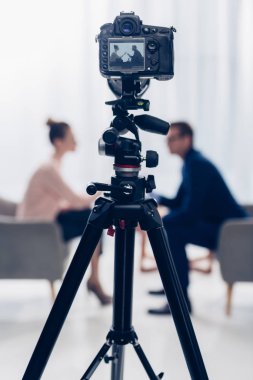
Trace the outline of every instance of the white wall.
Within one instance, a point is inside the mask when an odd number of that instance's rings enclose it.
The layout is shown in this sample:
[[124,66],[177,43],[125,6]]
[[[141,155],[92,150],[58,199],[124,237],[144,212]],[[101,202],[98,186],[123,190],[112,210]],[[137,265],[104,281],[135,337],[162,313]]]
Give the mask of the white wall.
[[[89,180],[109,180],[112,173],[112,158],[98,156],[97,142],[103,130],[108,127],[112,118],[111,108],[103,103],[114,98],[98,69],[98,46],[95,42],[95,36],[102,24],[113,21],[121,10],[133,10],[140,16],[144,23],[176,27],[175,42],[175,79],[165,82],[153,81],[144,97],[151,100],[150,114],[169,120],[186,119],[195,126],[197,146],[218,164],[234,193],[241,202],[253,202],[253,173],[251,169],[252,155],[253,129],[251,125],[253,117],[252,99],[253,95],[253,42],[253,4],[251,0],[190,0],[137,0],[133,1],[49,0],[11,0],[0,3],[0,44],[1,48],[0,85],[0,194],[18,200],[22,197],[27,180],[38,164],[48,156],[50,149],[47,139],[47,129],[43,124],[49,116],[69,122],[75,130],[79,143],[78,153],[68,157],[65,163],[65,175],[78,190],[83,190]],[[163,137],[140,131],[144,149],[156,149],[160,155],[160,166],[150,171],[155,174],[158,187],[163,192],[174,193],[179,176],[179,160],[168,156]]]

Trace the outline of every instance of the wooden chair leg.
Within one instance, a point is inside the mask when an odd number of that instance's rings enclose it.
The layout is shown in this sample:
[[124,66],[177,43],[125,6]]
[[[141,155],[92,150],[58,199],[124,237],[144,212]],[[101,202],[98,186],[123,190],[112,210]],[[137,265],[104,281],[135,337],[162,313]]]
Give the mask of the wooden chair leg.
[[[154,257],[148,254],[147,250],[147,234],[146,232],[139,229],[139,230],[141,237],[141,246],[140,265],[140,271],[143,272],[152,272],[157,271],[157,268]],[[148,262],[148,266],[144,265],[147,263],[145,262]]]
[[226,315],[230,316],[231,314],[232,299],[233,285],[234,284],[227,284],[227,289],[226,302],[225,311]]
[[[214,252],[210,250],[207,255],[203,256],[199,258],[189,260],[189,266],[191,270],[199,272],[205,274],[210,274],[212,271],[215,254]],[[198,262],[199,263],[204,261],[206,263],[206,267],[204,267],[198,266]]]
[[51,298],[54,303],[56,296],[56,292],[54,282],[51,281],[49,282],[50,284]]

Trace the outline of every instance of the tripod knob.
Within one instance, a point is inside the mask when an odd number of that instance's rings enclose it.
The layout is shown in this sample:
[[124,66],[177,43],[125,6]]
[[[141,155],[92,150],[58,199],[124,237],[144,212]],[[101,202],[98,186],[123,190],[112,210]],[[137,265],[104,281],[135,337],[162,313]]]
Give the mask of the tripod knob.
[[159,157],[157,152],[156,151],[148,150],[146,153],[146,167],[150,168],[158,166]]
[[96,194],[97,191],[111,191],[112,187],[112,186],[107,184],[101,183],[96,183],[90,182],[92,183],[89,183],[86,189],[86,191],[89,195],[93,195]]
[[102,183],[94,182],[89,183],[86,189],[86,192],[90,195],[94,195],[98,191],[109,191],[107,192],[115,191],[119,193],[126,195],[124,196],[129,196],[133,194],[135,190],[135,186],[134,183],[129,183],[129,181],[121,181],[120,186],[116,185],[111,185]]
[[97,192],[97,188],[96,188],[95,184],[91,183],[87,186],[86,191],[89,195],[93,195]]
[[119,131],[116,129],[112,127],[108,129],[103,133],[103,134],[102,138],[105,143],[111,145],[115,144],[116,141],[119,135]]

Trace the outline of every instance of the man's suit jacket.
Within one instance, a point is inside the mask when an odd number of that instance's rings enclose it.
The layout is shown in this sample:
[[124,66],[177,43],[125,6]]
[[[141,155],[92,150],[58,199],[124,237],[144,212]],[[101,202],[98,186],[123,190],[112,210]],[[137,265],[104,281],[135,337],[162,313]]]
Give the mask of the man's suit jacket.
[[182,181],[175,198],[169,199],[161,196],[158,200],[159,204],[169,207],[172,211],[165,217],[171,219],[175,224],[190,223],[197,221],[202,221],[213,224],[220,224],[227,219],[248,216],[243,209],[236,201],[230,191],[220,173],[214,165],[199,152],[194,149],[190,149],[187,154],[184,160],[184,164],[182,170]]

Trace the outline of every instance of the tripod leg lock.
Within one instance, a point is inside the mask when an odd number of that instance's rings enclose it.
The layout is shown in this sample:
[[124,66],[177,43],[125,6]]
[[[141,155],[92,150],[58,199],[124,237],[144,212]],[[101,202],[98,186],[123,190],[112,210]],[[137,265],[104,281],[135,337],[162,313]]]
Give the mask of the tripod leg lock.
[[147,199],[142,205],[142,209],[140,217],[139,222],[140,225],[142,230],[147,231],[151,229],[158,228],[162,227],[162,222],[161,217],[157,209],[157,204],[155,200],[153,199]]
[[109,364],[110,361],[114,361],[116,359],[115,356],[108,356],[107,354],[104,358],[105,363],[108,364]]
[[99,229],[102,229],[109,228],[110,225],[112,225],[112,211],[114,204],[114,202],[110,200],[101,197],[96,200],[96,201],[89,219],[89,223],[93,225],[95,227]]

